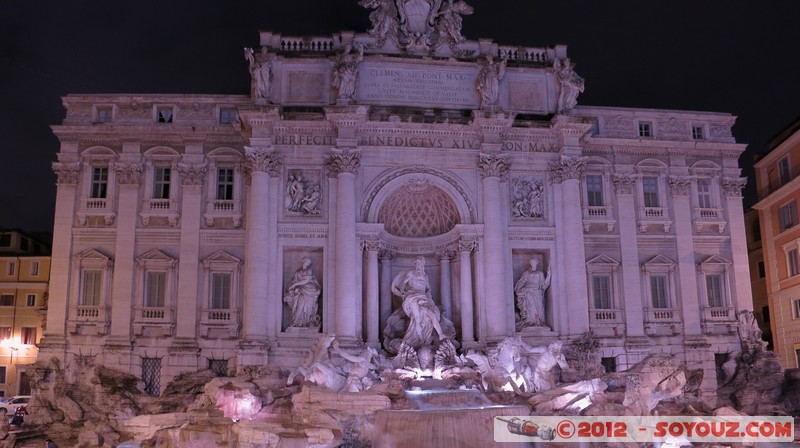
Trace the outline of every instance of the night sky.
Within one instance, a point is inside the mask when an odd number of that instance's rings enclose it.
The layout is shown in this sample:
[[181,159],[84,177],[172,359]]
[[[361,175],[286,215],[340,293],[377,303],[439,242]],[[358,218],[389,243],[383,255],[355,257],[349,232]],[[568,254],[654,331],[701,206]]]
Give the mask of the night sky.
[[[343,30],[363,32],[369,28],[369,11],[359,6],[357,0],[263,0],[259,1],[149,0],[0,0],[0,188],[0,228],[19,228],[30,231],[52,231],[56,179],[50,167],[60,146],[48,126],[60,123],[64,116],[60,97],[69,93],[161,93],[248,94],[249,76],[241,48],[258,46],[258,30],[266,30],[288,35],[326,35]],[[740,160],[745,175],[752,175],[753,154],[768,150],[768,141],[800,115],[800,0],[548,0],[466,0],[476,11],[464,19],[463,33],[468,39],[489,38],[501,44],[535,46],[568,45],[568,54],[586,81],[586,91],[578,99],[579,105],[611,106],[725,112],[739,116],[733,131],[737,141],[750,145]]]

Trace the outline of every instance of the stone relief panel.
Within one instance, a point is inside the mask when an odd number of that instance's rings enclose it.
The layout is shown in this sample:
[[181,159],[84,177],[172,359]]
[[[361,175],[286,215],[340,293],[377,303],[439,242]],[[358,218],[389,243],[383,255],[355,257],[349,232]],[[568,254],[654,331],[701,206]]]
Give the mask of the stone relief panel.
[[544,186],[542,181],[536,179],[520,177],[511,178],[510,186],[511,190],[511,214],[514,219],[544,219],[545,215],[545,207]]
[[323,268],[323,253],[321,248],[287,248],[284,253],[282,279],[283,277],[283,311],[282,328],[288,332],[303,332],[316,333],[320,332],[322,325],[322,281],[324,277]]
[[321,175],[321,170],[297,169],[288,169],[284,192],[284,209],[286,216],[317,216],[321,215],[322,206]]

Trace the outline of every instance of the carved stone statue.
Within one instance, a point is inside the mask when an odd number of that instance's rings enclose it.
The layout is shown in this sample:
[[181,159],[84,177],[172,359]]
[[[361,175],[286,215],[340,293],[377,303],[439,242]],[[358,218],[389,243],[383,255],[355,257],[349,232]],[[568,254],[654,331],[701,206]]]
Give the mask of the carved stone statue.
[[441,339],[445,338],[439,322],[440,318],[440,312],[432,299],[428,277],[424,270],[424,257],[416,257],[415,268],[398,274],[393,281],[391,286],[392,292],[403,298],[402,309],[410,320],[405,336],[403,340],[404,344],[412,348],[417,348],[423,345],[432,344],[435,336]]
[[391,38],[396,41],[397,34],[399,27],[399,22],[398,13],[395,0],[361,0],[358,4],[364,7],[373,9],[369,17],[373,27],[367,32],[378,40],[376,44],[379,48],[383,46],[387,38]]
[[374,383],[380,380],[377,370],[380,363],[377,351],[371,347],[366,347],[363,353],[354,355],[340,349],[338,342],[334,340],[333,345],[334,352],[352,364],[349,367],[345,366],[344,370],[348,375],[342,391],[347,392],[357,392],[369,389]]
[[364,50],[363,46],[357,45],[354,53],[352,44],[347,44],[342,55],[339,58],[334,71],[334,83],[337,87],[339,100],[350,100],[354,97],[359,64],[363,58]]
[[321,291],[320,286],[311,268],[311,259],[308,257],[303,257],[302,267],[295,272],[283,300],[290,306],[291,312],[291,327],[307,328],[308,327],[318,327],[320,323],[320,317],[318,313],[318,300]]
[[[441,312],[432,299],[429,281],[424,269],[424,257],[417,257],[414,269],[400,273],[394,279],[391,286],[392,292],[403,299],[402,306],[389,317],[384,333],[387,351],[398,354],[393,361],[397,367],[412,367],[426,371],[435,369],[439,371],[450,366],[456,348],[453,339],[455,335],[455,328],[450,321],[443,317]],[[401,341],[399,336],[404,329]]]
[[553,389],[556,385],[555,368],[559,367],[566,370],[569,366],[562,350],[562,341],[556,341],[548,345],[547,349],[540,356],[533,370],[533,375],[529,378],[530,384],[530,390],[538,392],[541,391]]
[[518,331],[525,327],[547,327],[545,317],[544,296],[545,290],[549,287],[551,278],[549,268],[547,275],[543,274],[538,268],[540,261],[534,258],[530,260],[530,268],[523,273],[515,285],[515,291],[519,313],[517,316],[517,322],[516,326]]
[[574,64],[571,63],[569,57],[563,60],[555,59],[554,64],[561,87],[557,107],[558,112],[564,112],[573,109],[577,104],[577,96],[585,90],[584,79],[577,74],[574,70]]
[[331,348],[336,338],[332,335],[322,335],[310,352],[303,365],[291,373],[287,380],[288,386],[292,384],[297,376],[301,375],[305,380],[332,390],[340,391],[346,383],[346,378],[344,374],[331,360],[331,355],[338,347]]
[[463,42],[465,39],[461,32],[462,28],[462,15],[469,15],[473,13],[474,9],[463,1],[453,2],[453,0],[449,0],[441,7],[441,11],[439,12],[440,20],[437,27],[440,41],[444,41],[452,47],[456,44]]
[[477,81],[477,88],[481,96],[481,108],[485,109],[497,104],[499,96],[499,90],[500,82],[504,76],[507,62],[505,58],[501,59],[500,63],[496,63],[492,54],[487,54],[484,66],[478,76]]
[[260,53],[257,56],[252,48],[245,48],[244,53],[245,57],[249,63],[249,68],[251,76],[251,93],[254,98],[259,99],[268,99],[269,95],[270,83],[272,74],[271,71],[271,58],[268,54],[266,48],[262,48]]

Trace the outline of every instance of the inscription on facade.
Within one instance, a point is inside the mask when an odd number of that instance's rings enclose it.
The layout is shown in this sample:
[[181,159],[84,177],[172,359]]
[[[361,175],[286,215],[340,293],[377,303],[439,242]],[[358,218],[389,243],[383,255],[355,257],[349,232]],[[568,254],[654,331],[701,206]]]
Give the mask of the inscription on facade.
[[450,149],[480,149],[481,143],[479,139],[458,139],[448,138],[426,137],[388,136],[362,136],[359,141],[359,146],[377,146],[400,147],[427,148]]
[[359,102],[377,104],[410,105],[461,108],[477,108],[478,104],[476,89],[476,72],[471,69],[466,70],[454,68],[411,68],[384,64],[362,63],[359,73],[358,94]]

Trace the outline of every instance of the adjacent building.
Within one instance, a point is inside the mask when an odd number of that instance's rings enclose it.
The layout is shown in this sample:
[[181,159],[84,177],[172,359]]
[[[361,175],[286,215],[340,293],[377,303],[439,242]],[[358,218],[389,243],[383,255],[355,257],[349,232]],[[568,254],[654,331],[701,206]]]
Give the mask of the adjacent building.
[[[58,178],[48,327],[40,346],[44,354],[70,360],[86,355],[141,376],[153,395],[179,372],[207,368],[223,371],[259,364],[298,365],[321,333],[335,333],[344,346],[385,345],[394,333],[400,298],[392,294],[392,279],[423,258],[433,298],[454,327],[461,348],[482,348],[514,335],[538,346],[559,339],[566,342],[592,328],[601,340],[601,359],[608,370],[623,370],[653,351],[673,353],[694,368],[704,369],[703,393],[716,389],[716,368],[738,349],[737,312],[752,309],[738,157],[745,148],[730,134],[735,118],[725,113],[577,106],[577,97],[584,87],[563,46],[532,48],[463,39],[455,11],[443,9],[432,21],[372,15],[374,28],[365,34],[343,33],[325,37],[289,37],[262,31],[259,48],[246,51],[253,81],[250,95],[67,95],[65,121],[52,129],[62,144],[53,168]],[[540,315],[534,320],[521,308],[519,280],[532,264],[543,273]],[[298,295],[296,284],[312,284]]]
[[0,230],[0,396],[26,395],[30,393],[30,376],[32,372],[27,371],[26,366],[35,362],[38,355],[37,343],[42,334],[43,321],[48,293],[48,285],[51,260],[49,242],[35,236],[16,230]]
[[798,221],[797,204],[800,198],[800,119],[776,137],[770,144],[771,150],[755,164],[759,202],[753,206],[758,212],[763,259],[766,266],[766,284],[773,348],[785,368],[800,368],[800,274],[800,227]]

